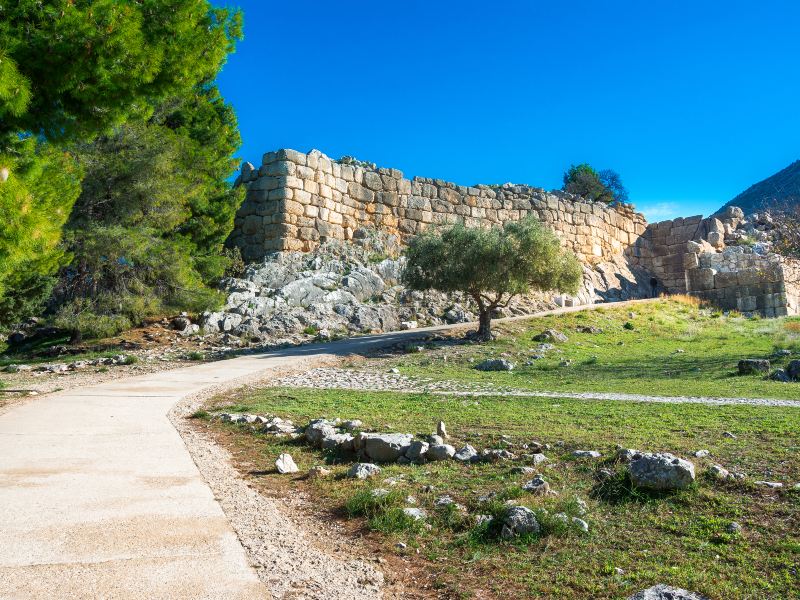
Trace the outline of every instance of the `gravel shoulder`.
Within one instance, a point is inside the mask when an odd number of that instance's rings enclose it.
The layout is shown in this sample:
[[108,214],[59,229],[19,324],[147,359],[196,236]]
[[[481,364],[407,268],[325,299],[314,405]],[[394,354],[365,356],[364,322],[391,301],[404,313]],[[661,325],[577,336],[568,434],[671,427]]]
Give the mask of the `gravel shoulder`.
[[249,486],[233,465],[231,454],[186,418],[200,409],[208,398],[243,384],[266,385],[276,372],[272,371],[247,380],[237,380],[235,386],[227,385],[209,389],[184,399],[170,411],[169,418],[182,437],[192,458],[226,514],[259,577],[274,598],[311,599],[372,599],[382,597],[383,573],[365,561],[353,559],[354,549],[348,546],[347,551],[336,543],[336,533],[332,525],[301,517],[287,502],[263,496]]
[[714,405],[743,405],[800,407],[800,401],[764,398],[685,396],[667,396],[598,392],[535,391],[493,386],[488,383],[484,384],[409,377],[393,373],[378,373],[367,370],[355,370],[332,367],[319,367],[303,373],[284,376],[269,382],[270,387],[281,387],[375,391],[384,391],[478,397],[483,396],[569,398],[591,400],[609,400],[679,404],[688,403]]

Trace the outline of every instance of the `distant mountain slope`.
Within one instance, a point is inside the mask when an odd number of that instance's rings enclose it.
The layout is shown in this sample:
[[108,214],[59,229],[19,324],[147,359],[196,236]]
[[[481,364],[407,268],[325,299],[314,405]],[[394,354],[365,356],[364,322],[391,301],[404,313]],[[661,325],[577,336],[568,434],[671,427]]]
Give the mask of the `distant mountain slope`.
[[800,159],[777,173],[751,186],[719,209],[716,214],[720,213],[728,206],[739,206],[746,215],[756,213],[770,206],[782,206],[788,204],[800,204]]

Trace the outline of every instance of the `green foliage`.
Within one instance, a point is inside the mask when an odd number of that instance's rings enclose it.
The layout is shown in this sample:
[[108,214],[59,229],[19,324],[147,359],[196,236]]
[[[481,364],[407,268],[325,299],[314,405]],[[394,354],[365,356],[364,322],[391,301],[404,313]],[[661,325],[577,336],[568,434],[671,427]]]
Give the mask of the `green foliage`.
[[148,115],[151,99],[164,97],[215,75],[241,33],[240,12],[216,8],[205,0],[148,0],[135,2],[112,0],[53,0],[46,2],[35,0],[21,0],[0,5],[0,46],[5,54],[0,66],[0,135],[21,131],[41,132],[51,140],[90,136],[123,122],[132,116]]
[[163,102],[148,121],[130,122],[75,149],[87,176],[68,225],[67,243],[74,257],[62,278],[57,297],[62,302],[77,298],[91,299],[98,314],[124,314],[135,324],[148,316],[181,309],[200,312],[219,303],[222,298],[206,285],[220,277],[231,262],[222,246],[233,225],[233,217],[243,191],[225,181],[237,163],[231,156],[240,141],[234,114],[212,86],[200,86],[182,95]]
[[[0,169],[9,169],[8,181],[0,181],[0,322],[13,322],[41,308],[53,285],[52,274],[69,259],[59,245],[62,228],[79,193],[80,172],[71,155],[58,148],[63,145],[89,141],[99,134],[117,135],[111,130],[129,120],[159,124],[161,133],[175,131],[156,152],[157,133],[119,158],[133,159],[136,165],[162,173],[183,168],[184,185],[172,194],[191,190],[183,205],[175,203],[160,190],[146,190],[152,179],[130,177],[128,188],[106,198],[106,224],[116,217],[137,220],[125,210],[131,209],[159,223],[151,229],[171,227],[196,248],[188,251],[197,277],[210,278],[222,273],[229,261],[219,252],[240,194],[224,182],[234,166],[230,155],[240,142],[233,113],[210,82],[241,35],[241,13],[215,7],[205,0],[147,0],[134,2],[110,0],[52,1],[25,0],[0,4]],[[119,180],[117,171],[97,172],[85,161],[95,186],[98,179]],[[83,215],[94,228],[93,215]],[[136,150],[154,150],[139,157]]]
[[8,179],[0,185],[0,322],[5,322],[40,304],[52,286],[48,279],[64,262],[66,257],[59,245],[62,228],[79,193],[80,171],[70,155],[34,138],[20,139],[9,137],[0,142],[0,166],[9,169]]
[[468,228],[459,223],[440,231],[430,230],[412,239],[406,252],[407,263],[403,276],[404,284],[414,290],[434,289],[447,293],[460,291],[469,294],[478,304],[481,315],[481,335],[487,335],[491,313],[496,307],[506,305],[513,296],[536,290],[544,291],[557,289],[569,293],[577,291],[583,269],[574,254],[562,250],[558,238],[533,218],[507,223],[502,228]]
[[623,203],[628,201],[628,193],[622,182],[621,177],[615,171],[608,169],[599,172],[586,162],[578,165],[573,165],[563,174],[563,190],[594,201],[600,201],[610,203]]
[[63,305],[53,319],[54,325],[59,328],[73,333],[73,338],[78,339],[85,337],[91,339],[101,339],[114,336],[131,326],[131,322],[126,316],[118,315],[99,315],[94,312],[90,302],[82,300],[77,300]]

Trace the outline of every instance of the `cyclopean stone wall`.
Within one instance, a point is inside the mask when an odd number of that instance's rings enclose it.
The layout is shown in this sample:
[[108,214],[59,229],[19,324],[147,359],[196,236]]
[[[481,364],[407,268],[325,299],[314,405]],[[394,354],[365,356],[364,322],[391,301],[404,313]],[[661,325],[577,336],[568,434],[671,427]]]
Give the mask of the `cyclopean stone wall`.
[[628,206],[610,206],[561,192],[546,192],[539,188],[515,184],[463,186],[437,179],[404,177],[402,172],[350,159],[333,160],[315,149],[306,154],[289,149],[266,153],[259,169],[246,162],[236,183],[247,187],[245,200],[237,213],[229,244],[240,249],[245,262],[256,262],[277,251],[310,251],[326,240],[356,240],[370,228],[394,235],[403,241],[429,227],[461,221],[470,226],[491,226],[533,215],[556,232],[566,247],[575,252],[584,264],[584,285],[576,298],[556,297],[556,301],[565,304],[616,300],[662,293],[686,293],[697,295],[723,308],[774,316],[797,313],[800,302],[800,265],[764,250],[737,246],[744,234],[742,211],[732,206],[716,217],[687,217],[647,225],[643,216]]
[[335,161],[316,150],[305,154],[291,149],[265,153],[260,169],[246,163],[238,181],[247,187],[246,199],[236,215],[234,232],[228,242],[240,248],[244,259],[249,262],[259,260],[274,251],[291,250],[309,251],[327,239],[351,240],[363,227],[375,227],[406,239],[427,227],[461,221],[470,226],[491,226],[533,215],[556,231],[566,246],[575,252],[585,263],[596,264],[620,255],[645,232],[645,217],[626,206],[610,207],[604,203],[593,203],[565,193],[550,193],[538,188],[516,185],[466,187],[436,179],[416,177],[410,181],[397,169],[379,168],[355,161]]
[[741,209],[729,206],[723,214],[704,219],[700,216],[681,218],[648,225],[644,233],[631,249],[639,265],[648,270],[658,281],[659,288],[668,293],[687,293],[701,298],[722,309],[756,312],[769,317],[798,314],[800,302],[800,262],[771,253],[768,248],[743,245],[727,245],[727,243],[739,243],[741,226],[746,223]]

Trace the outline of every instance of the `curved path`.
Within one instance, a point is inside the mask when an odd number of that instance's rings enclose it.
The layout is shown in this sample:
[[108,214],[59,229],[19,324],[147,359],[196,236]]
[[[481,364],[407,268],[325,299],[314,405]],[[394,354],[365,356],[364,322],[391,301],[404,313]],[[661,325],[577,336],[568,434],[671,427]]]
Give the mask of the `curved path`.
[[[368,351],[445,328],[441,327],[349,339],[328,344],[318,344],[204,364],[55,393],[15,405],[0,416],[0,598],[185,598],[234,599],[269,598],[269,592],[263,587],[235,533],[167,415],[182,398],[214,388],[232,387],[268,370],[296,370],[332,357]],[[588,307],[576,307],[538,314],[565,313]]]

